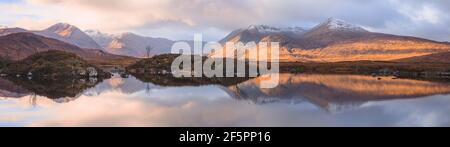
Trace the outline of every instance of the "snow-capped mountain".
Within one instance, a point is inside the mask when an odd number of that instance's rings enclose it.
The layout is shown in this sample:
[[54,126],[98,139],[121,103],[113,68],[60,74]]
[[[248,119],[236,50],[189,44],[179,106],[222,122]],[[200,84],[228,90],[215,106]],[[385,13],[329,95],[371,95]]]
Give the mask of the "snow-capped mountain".
[[360,32],[369,32],[360,26],[348,23],[340,19],[333,18],[329,18],[324,22],[320,24],[311,30],[322,29],[323,29],[335,31],[343,31]]
[[78,28],[75,26],[69,24],[63,23],[58,23],[44,30],[40,31],[34,31],[36,34],[55,39],[66,42],[71,44],[76,45],[81,48],[92,49],[101,49],[103,48],[99,45],[90,37]]
[[88,30],[85,32],[89,35],[108,52],[119,55],[122,55],[138,57],[147,57],[147,52],[146,48],[151,47],[150,53],[151,57],[153,55],[163,54],[166,53],[170,53],[172,45],[174,41],[168,39],[162,38],[158,38],[146,37],[131,33],[111,34],[103,33],[99,31],[92,30]]
[[300,27],[294,27],[280,28],[264,25],[250,25],[248,28],[248,30],[257,31],[261,33],[267,34],[276,33],[287,33],[289,32],[296,33],[300,34],[305,32],[306,30],[304,28]]
[[264,37],[276,35],[289,36],[289,37],[296,38],[302,35],[306,32],[306,29],[299,27],[293,27],[281,28],[264,25],[251,25],[247,28],[244,28],[236,30],[231,33],[219,42],[223,44],[226,42],[253,42],[251,41],[257,42],[261,41]]
[[320,48],[328,46],[337,43],[345,41],[365,38],[367,35],[374,34],[357,25],[351,24],[339,19],[330,18],[325,21],[314,27],[303,35],[300,40],[297,40],[298,47],[304,49],[309,49]]
[[[372,32],[368,31],[361,27],[335,18],[330,18],[309,30],[299,33],[288,33],[281,31],[283,29],[272,29],[276,27],[260,27],[252,26],[247,29],[239,29],[233,32],[222,40],[221,43],[230,42],[247,42],[251,41],[260,42],[280,42],[280,55],[279,60],[286,61],[322,61],[326,62],[343,61],[368,60],[376,60],[381,61],[394,60],[411,57],[450,51],[450,44],[415,37],[401,36]],[[224,57],[216,53],[221,53],[221,51],[215,53],[209,56],[219,58]],[[278,32],[276,33],[265,33],[267,32]]]

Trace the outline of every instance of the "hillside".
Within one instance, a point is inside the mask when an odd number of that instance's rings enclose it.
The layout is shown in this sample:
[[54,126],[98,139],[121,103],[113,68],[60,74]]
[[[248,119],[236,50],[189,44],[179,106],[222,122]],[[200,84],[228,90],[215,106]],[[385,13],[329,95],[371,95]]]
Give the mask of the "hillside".
[[24,77],[26,76],[31,77],[39,78],[54,77],[67,77],[72,78],[97,77],[106,78],[110,76],[110,74],[105,72],[91,64],[74,54],[61,51],[46,51],[48,52],[43,52],[32,55],[22,60],[14,62],[3,68],[1,72],[10,76],[20,75]]
[[10,28],[4,27],[6,28],[0,28],[0,36],[5,36],[11,34],[25,32],[27,32],[27,30],[20,28]]
[[422,56],[412,57],[410,58],[400,59],[396,61],[403,62],[411,62],[432,63],[450,63],[450,52],[445,52],[443,53],[439,53]]

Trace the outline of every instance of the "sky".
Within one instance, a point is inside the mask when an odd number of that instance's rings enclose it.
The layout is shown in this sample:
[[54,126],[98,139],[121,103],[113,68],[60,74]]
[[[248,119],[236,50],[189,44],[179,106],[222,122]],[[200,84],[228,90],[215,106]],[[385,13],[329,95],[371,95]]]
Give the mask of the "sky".
[[62,22],[74,25],[84,30],[89,29],[99,30],[106,33],[112,33],[131,32],[146,36],[157,37],[163,37],[175,40],[192,40],[194,35],[199,33],[203,34],[203,38],[208,41],[218,41],[235,29],[244,28],[250,25],[257,25],[261,24],[279,27],[292,27],[297,26],[310,28],[332,17],[344,20],[350,23],[360,25],[371,31],[401,35],[414,36],[440,41],[450,41],[450,1],[446,0],[332,0],[206,0],[0,0],[0,25],[11,27],[20,27],[35,30],[45,29],[55,23]]

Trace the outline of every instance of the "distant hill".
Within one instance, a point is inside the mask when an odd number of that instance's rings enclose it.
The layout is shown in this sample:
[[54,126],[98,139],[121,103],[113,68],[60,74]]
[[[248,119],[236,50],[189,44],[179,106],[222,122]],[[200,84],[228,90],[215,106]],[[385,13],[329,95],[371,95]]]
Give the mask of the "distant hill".
[[71,44],[65,42],[50,38],[48,38],[31,33],[17,33],[4,36],[0,37],[0,57],[5,59],[16,60],[20,60],[37,53],[54,50],[63,51],[76,54],[86,60],[91,61],[102,64],[102,63],[106,64],[108,63],[125,64],[125,65],[133,63],[136,59],[130,57],[114,55],[101,50],[91,49],[83,49]]
[[75,45],[81,48],[94,49],[102,49],[102,47],[96,43],[93,39],[78,28],[75,26],[65,23],[58,23],[54,25],[53,25],[46,29],[42,30],[32,31],[21,28],[17,28],[0,27],[0,36],[4,36],[16,33],[21,33],[25,32],[34,33],[38,35],[59,40],[70,44]]
[[[152,56],[172,53],[171,50],[173,44],[177,42],[177,41],[164,38],[159,38],[143,36],[133,33],[128,32],[124,33],[116,34],[112,34],[104,33],[100,31],[96,30],[86,30],[85,32],[99,44],[103,48],[108,52],[113,54],[129,56],[141,58],[143,57],[147,57],[147,48],[150,47],[150,51],[149,53],[150,57]],[[194,47],[194,42],[190,40],[180,40],[180,41],[188,43],[193,50]],[[204,41],[202,45],[206,44]]]
[[146,37],[131,33],[111,34],[103,33],[99,31],[95,30],[87,30],[86,33],[90,36],[108,52],[114,54],[119,55],[123,55],[137,57],[147,57],[147,52],[146,48],[151,46],[150,56],[162,54],[169,53],[172,45],[174,41],[168,39],[162,38],[158,38]]
[[5,36],[11,34],[25,32],[27,32],[27,30],[20,28],[11,28],[3,27],[5,28],[0,28],[0,36]]
[[58,40],[44,37],[31,33],[16,33],[5,36],[0,37],[0,56],[7,59],[16,60],[20,60],[25,58],[33,54],[46,51],[53,50],[57,50],[69,52],[77,54],[81,56],[87,54],[84,50],[74,45],[69,44]]

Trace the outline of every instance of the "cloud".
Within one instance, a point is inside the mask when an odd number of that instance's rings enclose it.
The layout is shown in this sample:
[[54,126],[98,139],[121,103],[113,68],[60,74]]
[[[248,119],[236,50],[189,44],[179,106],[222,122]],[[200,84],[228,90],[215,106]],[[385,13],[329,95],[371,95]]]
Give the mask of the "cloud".
[[[317,0],[313,1],[293,0],[278,1],[273,0],[146,0],[53,0],[26,0],[19,4],[9,4],[27,10],[21,12],[2,14],[0,16],[20,16],[1,23],[17,24],[31,26],[31,21],[42,22],[68,22],[86,29],[98,29],[113,33],[125,31],[131,31],[145,35],[167,37],[174,39],[187,39],[195,33],[203,33],[211,40],[218,40],[234,29],[245,27],[252,24],[264,24],[278,26],[302,26],[311,27],[329,17],[335,17],[379,31],[390,33],[423,37],[440,40],[450,40],[448,36],[449,30],[445,25],[449,24],[450,20],[447,15],[450,11],[450,2],[445,0],[426,1],[412,0],[368,0],[364,1],[356,0]],[[434,28],[427,31],[427,27]],[[35,16],[22,16],[27,14]],[[11,9],[1,9],[6,11]],[[409,27],[404,30],[404,26]]]

